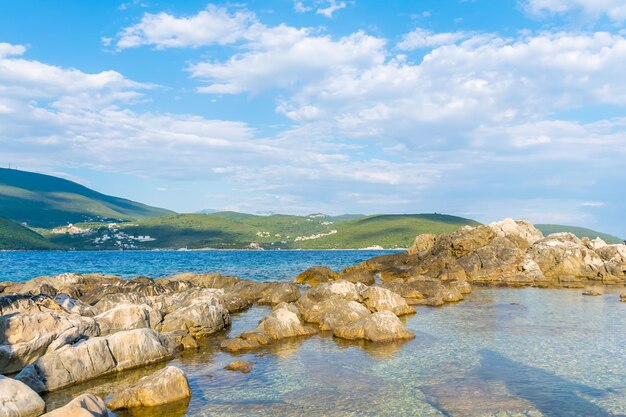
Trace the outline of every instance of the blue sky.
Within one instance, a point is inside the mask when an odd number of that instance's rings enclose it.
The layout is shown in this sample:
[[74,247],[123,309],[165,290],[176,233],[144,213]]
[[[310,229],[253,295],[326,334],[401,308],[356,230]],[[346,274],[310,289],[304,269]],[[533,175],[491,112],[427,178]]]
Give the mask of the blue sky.
[[0,3],[0,163],[70,178],[103,192],[185,212],[209,208],[254,212],[309,213],[450,213],[488,222],[508,217],[593,227],[625,237],[624,190],[626,150],[626,0],[511,0],[347,1],[331,0],[220,2],[129,2],[14,1]]

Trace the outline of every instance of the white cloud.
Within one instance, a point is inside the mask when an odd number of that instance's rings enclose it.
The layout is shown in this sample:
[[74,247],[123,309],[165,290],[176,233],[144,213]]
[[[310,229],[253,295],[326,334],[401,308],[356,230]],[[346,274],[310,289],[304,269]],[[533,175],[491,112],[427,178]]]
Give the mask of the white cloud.
[[454,32],[436,33],[420,28],[418,28],[403,36],[402,41],[396,46],[402,50],[411,50],[437,47],[439,46],[453,44],[461,40],[469,37],[469,34],[462,32]]
[[244,92],[257,92],[271,87],[286,88],[344,73],[358,73],[359,68],[367,68],[384,61],[384,40],[370,36],[360,32],[335,40],[328,36],[309,36],[309,31],[283,27],[282,31],[290,36],[279,36],[280,42],[274,41],[274,36],[266,34],[276,32],[278,28],[270,29],[260,37],[261,41],[254,50],[233,56],[226,62],[207,62],[195,64],[189,67],[192,76],[208,81],[209,86],[198,88],[200,92],[218,94],[236,94]]
[[309,6],[307,6],[301,1],[294,1],[294,10],[298,13],[305,13],[310,11],[314,9],[313,8]]
[[140,22],[125,29],[117,35],[117,40],[116,44],[118,49],[123,49],[147,45],[154,45],[157,49],[179,47],[196,47],[214,44],[226,45],[234,43],[244,37],[246,32],[256,21],[254,14],[247,11],[238,11],[232,14],[225,9],[211,4],[194,16],[186,17],[178,17],[165,13],[152,14],[148,13],[144,14]]
[[346,2],[342,1],[332,0],[328,0],[326,7],[321,7],[316,10],[316,14],[322,15],[328,18],[332,18],[334,13],[338,10],[346,8],[347,6]]
[[25,46],[19,45],[13,45],[8,43],[2,42],[0,42],[0,58],[6,57],[9,56],[16,56],[24,54],[26,50]]
[[523,0],[522,4],[528,13],[535,16],[539,16],[569,13],[581,13],[588,17],[596,19],[603,15],[616,22],[624,22],[626,19],[626,5],[623,0]]

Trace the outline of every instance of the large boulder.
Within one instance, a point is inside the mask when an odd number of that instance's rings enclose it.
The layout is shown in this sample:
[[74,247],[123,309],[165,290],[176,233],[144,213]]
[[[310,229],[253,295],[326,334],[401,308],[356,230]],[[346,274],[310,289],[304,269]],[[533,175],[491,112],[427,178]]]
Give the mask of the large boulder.
[[288,303],[294,302],[298,300],[301,295],[299,286],[295,284],[291,283],[279,283],[269,290],[263,297],[258,300],[258,304],[263,305],[277,305],[283,302]]
[[98,336],[99,328],[93,318],[83,317],[72,314],[59,314],[51,312],[38,312],[31,314],[12,314],[0,316],[0,373],[7,373],[17,372],[43,355],[47,352],[58,349],[64,345],[74,342],[82,337]]
[[389,311],[398,316],[402,315],[415,313],[415,309],[409,306],[403,297],[385,288],[377,287],[372,286],[360,292],[360,295],[363,300],[363,302],[372,312]]
[[66,345],[57,350],[47,353],[23,369],[16,377],[34,390],[39,393],[56,390],[77,383],[85,381],[104,375],[165,360],[172,357],[172,351],[153,329],[138,329],[119,332],[106,337],[95,337],[70,345]]
[[75,398],[64,406],[43,415],[42,417],[107,417],[109,414],[103,400],[99,397],[92,394],[84,394]]
[[231,323],[230,315],[227,309],[220,303],[213,299],[211,303],[199,302],[193,304],[188,307],[181,308],[165,316],[165,317],[158,329],[163,332],[169,332],[178,330],[182,330],[186,332],[194,338],[202,338],[218,332],[230,327]]
[[333,304],[333,308],[329,309],[323,316],[322,322],[320,324],[320,330],[331,331],[337,328],[354,322],[370,315],[370,311],[363,305],[355,301],[339,300],[327,300]]
[[220,345],[221,349],[231,352],[236,352],[244,350],[255,349],[268,344],[275,340],[300,336],[307,336],[318,332],[315,328],[305,325],[302,320],[298,308],[293,304],[281,303],[275,307],[271,313],[260,321],[258,326],[251,330],[244,332],[239,336],[231,339],[224,340]]
[[260,321],[255,331],[265,334],[271,339],[276,340],[298,336],[306,336],[316,333],[315,329],[309,326],[304,325],[297,307],[293,304],[282,303],[275,308],[271,313]]
[[530,258],[535,261],[545,276],[550,279],[558,281],[572,277],[576,278],[592,280],[602,280],[608,273],[602,258],[592,250],[586,247],[579,238],[570,233],[556,233],[538,241],[529,249],[527,253]]
[[333,335],[338,338],[354,340],[361,339],[377,342],[390,342],[394,341],[414,338],[416,336],[406,328],[401,322],[396,315],[388,311],[383,311],[374,313],[366,317],[346,325],[333,329]]
[[35,417],[41,415],[45,409],[45,403],[41,397],[29,387],[20,381],[0,375],[0,416],[5,417]]
[[359,264],[350,266],[342,270],[339,274],[339,279],[355,283],[360,283],[366,285],[371,285],[375,283],[375,277],[376,273],[368,268],[363,264]]
[[[367,308],[358,302],[341,298],[330,298],[321,301],[302,304],[298,304],[303,320],[310,323],[314,323],[320,326],[326,321],[327,317],[330,313],[334,313],[332,322],[341,321],[345,324],[369,314],[370,312]],[[349,320],[348,317],[354,317],[354,320]]]
[[100,329],[100,334],[104,336],[123,330],[129,330],[143,328],[155,328],[161,322],[162,317],[160,312],[146,304],[121,304],[95,317]]
[[339,279],[339,274],[327,267],[316,266],[309,268],[297,276],[294,281],[296,283],[307,284],[313,287],[320,283],[332,281]]
[[157,406],[182,400],[191,397],[191,392],[187,378],[183,371],[176,367],[172,366],[167,367],[143,378],[121,392],[114,394],[107,404],[110,409],[115,410]]

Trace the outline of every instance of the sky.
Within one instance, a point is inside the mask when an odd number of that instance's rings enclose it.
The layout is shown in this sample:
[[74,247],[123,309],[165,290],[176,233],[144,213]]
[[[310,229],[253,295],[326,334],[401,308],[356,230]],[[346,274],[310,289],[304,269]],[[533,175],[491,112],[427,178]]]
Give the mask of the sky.
[[0,165],[62,176],[103,192],[182,212],[212,209],[265,213],[447,213],[489,222],[508,217],[536,222],[581,225],[626,237],[626,0],[415,0],[411,1],[271,0],[239,2],[175,2],[143,0],[88,2],[8,0],[0,3]]

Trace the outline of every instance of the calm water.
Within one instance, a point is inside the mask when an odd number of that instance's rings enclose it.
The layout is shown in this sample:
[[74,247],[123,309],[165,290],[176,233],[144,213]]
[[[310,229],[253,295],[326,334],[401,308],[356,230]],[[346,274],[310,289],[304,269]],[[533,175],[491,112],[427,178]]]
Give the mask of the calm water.
[[195,272],[199,273],[218,272],[256,280],[290,280],[308,267],[318,265],[327,266],[337,270],[375,256],[395,251],[365,251],[351,250],[349,251],[134,251],[86,252],[0,252],[0,281],[20,281],[43,275],[55,275],[67,272],[89,273],[94,272],[113,274],[128,278],[138,276],[161,277],[182,272]]
[[[238,357],[254,364],[253,372],[246,375],[222,369],[235,357],[217,350],[220,339],[211,341],[198,353],[188,354],[171,362],[188,373],[193,392],[192,401],[164,408],[147,409],[134,416],[287,416],[296,415],[319,416],[603,416],[626,415],[626,303],[620,303],[616,293],[594,298],[582,296],[579,290],[499,289],[478,289],[465,302],[440,308],[419,307],[418,313],[405,319],[407,325],[418,337],[403,344],[381,345],[341,341],[326,334],[274,344],[269,351],[245,354]],[[48,405],[61,404],[79,392],[90,391],[105,396],[157,368],[149,368],[104,379],[47,396]],[[255,326],[258,319],[267,313],[267,308],[256,307],[235,317],[230,336]]]

